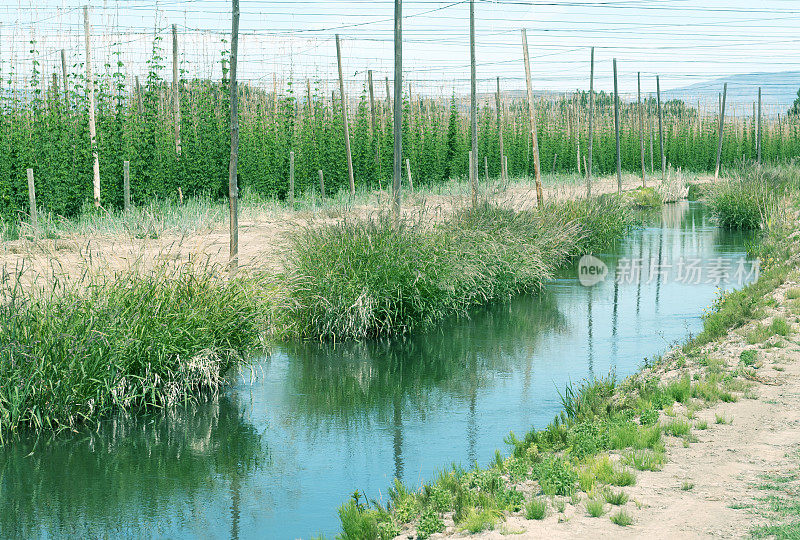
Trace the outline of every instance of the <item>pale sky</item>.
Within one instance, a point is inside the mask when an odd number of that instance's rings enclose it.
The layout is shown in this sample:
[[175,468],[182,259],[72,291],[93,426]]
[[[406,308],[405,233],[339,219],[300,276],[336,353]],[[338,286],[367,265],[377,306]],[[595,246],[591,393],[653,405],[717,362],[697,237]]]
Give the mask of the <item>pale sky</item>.
[[[535,88],[565,91],[588,88],[589,47],[596,46],[596,89],[612,90],[611,59],[617,57],[621,92],[636,92],[636,71],[642,72],[644,92],[654,91],[656,74],[660,74],[664,90],[732,74],[800,70],[800,11],[797,0],[619,0],[485,0],[476,2],[476,32],[479,91],[492,91],[496,75],[505,89],[524,89],[520,28],[527,28]],[[345,76],[354,92],[361,87],[368,69],[373,69],[377,82],[392,74],[393,1],[354,0],[241,0],[240,77],[272,86],[273,76],[285,81],[291,73],[298,83],[310,76],[325,79],[333,90],[336,76],[335,33],[341,34]],[[177,24],[181,37],[182,56],[190,75],[219,77],[221,41],[230,31],[230,0],[90,0],[95,65],[102,66],[117,41],[129,73],[143,75],[155,30],[161,33],[166,56],[171,54],[170,24]],[[404,74],[414,91],[447,95],[469,89],[469,1],[405,0],[404,5]],[[82,0],[8,0],[0,10],[0,61],[6,74],[12,58],[26,76],[30,69],[29,41],[34,35],[46,74],[58,68],[59,49],[65,48],[71,62],[83,62]],[[384,96],[384,84],[378,84],[378,96]]]

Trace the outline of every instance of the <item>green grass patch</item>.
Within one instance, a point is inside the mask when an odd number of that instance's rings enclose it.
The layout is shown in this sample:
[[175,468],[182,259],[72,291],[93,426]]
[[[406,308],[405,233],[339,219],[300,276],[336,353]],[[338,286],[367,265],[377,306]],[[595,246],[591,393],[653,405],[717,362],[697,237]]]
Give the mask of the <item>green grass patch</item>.
[[621,510],[618,512],[610,516],[610,520],[615,524],[622,527],[630,526],[633,522],[632,518],[625,510]]
[[588,515],[595,518],[600,517],[604,514],[604,501],[597,499],[589,499],[587,502],[587,511]]
[[525,505],[525,513],[526,519],[533,520],[541,520],[546,517],[548,504],[546,498],[542,497],[538,497],[533,499]]

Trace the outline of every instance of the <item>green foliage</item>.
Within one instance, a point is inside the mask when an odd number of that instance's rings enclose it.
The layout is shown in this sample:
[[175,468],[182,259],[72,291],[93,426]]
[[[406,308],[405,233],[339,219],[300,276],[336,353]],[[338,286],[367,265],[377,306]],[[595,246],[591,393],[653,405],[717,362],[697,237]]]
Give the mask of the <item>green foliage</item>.
[[557,457],[549,456],[542,461],[534,465],[532,475],[538,482],[543,492],[548,495],[554,495],[569,496],[574,492],[578,478],[576,473],[572,466],[566,461]]
[[757,352],[751,348],[747,350],[743,350],[740,354],[740,362],[746,366],[752,366],[756,364],[757,360]]
[[417,528],[418,537],[422,539],[428,538],[432,534],[443,531],[445,527],[444,524],[439,515],[435,510],[429,508],[422,512]]
[[0,440],[25,428],[61,431],[94,421],[115,411],[160,408],[172,403],[190,401],[206,391],[217,391],[228,368],[241,362],[245,351],[259,342],[264,326],[259,290],[266,290],[266,283],[257,278],[224,279],[212,267],[164,266],[151,271],[135,270],[113,276],[88,272],[75,282],[59,282],[48,288],[24,291],[14,284],[25,277],[19,274],[0,288],[0,340],[5,344],[0,353]]
[[617,506],[621,506],[627,503],[629,498],[627,494],[623,491],[616,492],[610,489],[603,490],[603,497],[605,501],[613,505]]
[[[295,237],[290,261],[294,276],[291,298],[295,307],[293,314],[303,335],[328,339],[360,338],[400,334],[436,323],[446,316],[466,314],[469,308],[522,292],[537,290],[569,256],[578,254],[598,235],[609,235],[609,228],[595,229],[593,223],[599,205],[610,211],[619,204],[588,201],[563,213],[563,207],[552,205],[540,210],[518,212],[490,205],[458,212],[436,226],[410,225],[393,226],[389,219],[361,220],[307,229]],[[629,223],[624,215],[615,221],[620,225],[612,231],[621,235]]]
[[624,527],[631,525],[633,521],[629,514],[625,510],[621,510],[616,514],[610,516],[610,520],[615,524]]
[[604,513],[604,501],[597,499],[589,499],[587,502],[587,512],[589,516],[594,517],[601,517]]
[[545,518],[547,513],[547,499],[543,497],[536,497],[526,504],[525,509],[525,513],[526,519],[533,520],[541,520]]

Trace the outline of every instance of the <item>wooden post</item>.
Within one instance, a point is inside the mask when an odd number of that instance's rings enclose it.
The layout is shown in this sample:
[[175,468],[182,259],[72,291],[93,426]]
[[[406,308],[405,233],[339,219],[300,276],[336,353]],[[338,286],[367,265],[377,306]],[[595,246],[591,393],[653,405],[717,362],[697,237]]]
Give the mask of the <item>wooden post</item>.
[[413,193],[413,182],[410,165],[410,159],[406,158],[405,163],[406,165],[407,175],[409,186],[410,191]]
[[592,170],[593,140],[593,106],[594,102],[593,95],[594,54],[594,47],[591,48],[590,67],[589,105],[588,138],[588,162],[585,166],[586,176],[586,187],[587,197],[591,196]]
[[485,180],[487,187],[489,183],[488,158],[487,156],[484,156],[484,162]]
[[507,183],[509,178],[508,171],[508,160],[506,155],[503,155],[503,169],[505,173],[505,182]]
[[238,181],[237,177],[238,161],[239,128],[238,117],[238,91],[237,80],[239,19],[240,15],[239,0],[232,0],[232,26],[230,64],[230,114],[231,148],[229,171],[229,206],[230,228],[230,268],[233,273],[238,269]]
[[551,175],[554,175],[555,173],[555,169],[557,161],[557,152],[554,156],[551,173]]
[[649,128],[650,150],[651,174],[654,174],[654,131],[652,114],[651,109],[651,102],[652,94],[648,103],[648,120]]
[[762,95],[761,86],[758,89],[758,102],[757,125],[757,164],[761,166],[762,154],[762,123],[761,119],[762,109]]
[[180,135],[181,127],[180,96],[178,52],[178,42],[177,29],[175,24],[172,25],[173,49],[173,103],[175,150],[178,161],[181,155],[181,139]]
[[[394,80],[395,106],[393,112],[393,136],[394,140],[393,173],[393,210],[395,226],[399,226],[399,222],[401,210],[402,138],[402,0],[395,0],[394,8]],[[387,76],[387,102],[390,100]]]
[[319,181],[320,187],[321,199],[324,199],[326,195],[325,190],[324,177],[322,169],[318,170]]
[[531,80],[529,56],[527,41],[526,30],[522,28],[522,40],[524,61],[526,78],[527,94],[529,109],[529,115],[532,147],[533,151],[535,177],[537,197],[537,205],[541,206],[543,202],[541,179],[541,170],[538,141],[537,132],[536,117]]
[[500,92],[500,81],[498,76],[496,80],[497,84],[496,98],[497,118],[497,122],[499,141],[500,160],[501,178],[501,182],[505,182],[507,173],[505,169],[504,154],[503,132],[502,125],[502,110]]
[[390,86],[388,77],[389,76],[385,77],[386,99],[386,113],[387,115],[391,115],[392,108],[391,105],[391,97]]
[[618,183],[618,193],[622,193],[621,162],[620,133],[619,108],[619,102],[617,78],[617,65],[616,58],[613,58],[614,100],[615,140],[616,138],[616,167]]
[[658,75],[656,76],[657,88],[657,106],[659,130],[659,142],[661,159],[660,160],[662,171],[662,181],[665,181],[666,177],[666,160],[664,146],[663,121],[660,92],[660,79]]
[[65,109],[68,109],[70,101],[69,98],[69,92],[68,75],[66,63],[66,54],[64,49],[61,49],[61,61],[62,73],[63,85],[64,97]]
[[290,209],[294,210],[295,180],[295,155],[294,151],[290,151],[289,160],[289,205]]
[[643,114],[641,98],[641,76],[640,72],[637,72],[637,102],[639,125],[640,151],[641,161],[642,187],[646,187],[645,152],[644,140],[643,121]]
[[[574,111],[575,132],[576,140],[576,158],[577,170],[579,177],[582,173],[581,154],[581,135],[580,116],[577,107],[573,107]],[[573,99],[573,105],[575,103]]]
[[376,133],[377,129],[376,122],[376,111],[374,95],[373,76],[372,70],[368,70],[368,80],[371,116],[371,144],[373,145],[375,152],[375,158],[376,172],[378,176],[379,184],[380,182],[380,141],[376,139]]
[[477,164],[478,149],[477,116],[476,64],[475,35],[474,0],[470,0],[470,67],[471,71],[470,80],[470,114],[471,136],[471,147],[473,156],[473,160],[469,176],[472,189],[472,198],[473,206],[477,206],[478,202],[478,184],[477,177],[478,173]]
[[130,177],[130,161],[126,160],[123,163],[123,195],[124,211],[127,212],[130,210],[131,204]]
[[27,176],[30,211],[30,220],[35,234],[38,234],[38,220],[35,191],[34,174],[32,167],[26,170]]
[[344,86],[339,33],[335,36],[338,67],[340,93],[340,97],[342,106],[342,110],[344,130],[346,156],[347,160],[350,192],[351,196],[355,195],[354,177],[352,159],[349,135],[349,127],[347,109],[347,101]]
[[719,176],[724,130],[724,118],[726,101],[727,83],[724,83],[719,116],[719,135],[715,171],[715,178],[716,180]]
[[88,102],[90,145],[91,145],[93,160],[93,187],[94,203],[96,207],[100,207],[100,182],[99,159],[97,148],[96,139],[95,107],[94,98],[94,88],[91,61],[90,38],[90,31],[88,6],[84,6],[83,10],[84,18],[85,43],[86,57],[86,86]]

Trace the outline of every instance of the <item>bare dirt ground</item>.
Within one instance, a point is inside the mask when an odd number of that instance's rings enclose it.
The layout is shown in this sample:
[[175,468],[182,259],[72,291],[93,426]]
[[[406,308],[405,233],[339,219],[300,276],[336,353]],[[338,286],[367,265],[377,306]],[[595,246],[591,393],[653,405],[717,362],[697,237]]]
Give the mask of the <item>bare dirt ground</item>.
[[[587,513],[584,500],[576,506],[567,503],[564,513],[550,515],[541,521],[526,520],[521,515],[513,516],[495,530],[472,536],[479,539],[520,538],[651,538],[748,537],[753,528],[770,522],[763,499],[774,492],[764,485],[769,479],[782,478],[797,483],[800,445],[800,344],[797,301],[786,299],[787,291],[799,285],[795,279],[786,283],[773,293],[778,305],[770,310],[764,322],[769,323],[774,316],[784,316],[791,326],[792,332],[787,338],[773,338],[758,346],[758,362],[754,384],[738,402],[723,403],[697,411],[694,425],[704,419],[708,425],[707,430],[692,429],[698,440],[685,447],[681,438],[667,437],[667,462],[660,472],[638,471],[636,485],[623,490],[631,496],[624,509],[633,519],[633,525],[621,527],[611,522],[608,516],[619,512],[615,507],[599,518],[592,518]],[[704,348],[711,358],[723,360],[731,370],[738,365],[741,351],[754,345],[747,345],[744,336],[756,323],[751,323]],[[690,365],[660,373],[667,378],[695,369]],[[677,416],[681,418],[687,409],[676,405]],[[730,423],[717,423],[718,417]]]
[[[55,239],[22,239],[14,241],[0,242],[0,268],[12,272],[22,264],[33,275],[70,277],[77,275],[88,266],[109,271],[125,270],[135,264],[148,266],[164,261],[181,262],[200,259],[223,265],[228,264],[229,236],[226,220],[218,221],[191,233],[167,231],[155,238],[137,238],[131,234],[109,234],[99,230],[93,235],[80,235],[60,232]],[[333,223],[346,219],[361,219],[389,212],[389,194],[376,192],[353,205],[332,202],[314,210],[292,211],[286,209],[257,212],[243,210],[240,220],[239,241],[240,267],[279,272],[283,267],[284,255],[293,231],[323,223]],[[470,202],[470,193],[463,184],[440,194],[432,191],[405,194],[403,214],[406,219],[413,221],[438,220]],[[492,200],[519,210],[536,206],[536,193],[533,183],[513,183],[507,188],[492,186],[489,191]],[[585,186],[581,183],[548,185],[545,178],[544,200],[585,197]],[[616,176],[594,180],[592,194],[612,193],[617,190]],[[626,174],[623,178],[623,190],[631,190],[641,185],[641,178]],[[649,177],[647,185],[654,186],[659,179]],[[702,177],[691,181],[709,181],[710,177]]]

